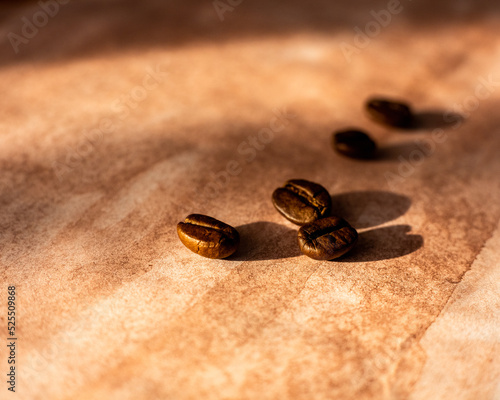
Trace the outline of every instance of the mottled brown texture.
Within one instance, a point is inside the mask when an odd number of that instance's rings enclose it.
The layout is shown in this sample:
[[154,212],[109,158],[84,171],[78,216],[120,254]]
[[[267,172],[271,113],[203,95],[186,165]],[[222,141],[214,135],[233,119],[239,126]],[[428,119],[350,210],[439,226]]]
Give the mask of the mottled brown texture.
[[[19,390],[12,398],[25,400],[356,399],[498,399],[498,265],[498,239],[488,242],[499,229],[500,113],[499,3],[495,1],[403,1],[403,11],[348,62],[341,50],[342,41],[353,45],[356,25],[362,30],[374,11],[385,9],[388,1],[244,1],[220,21],[210,1],[71,1],[16,55],[4,35],[22,30],[22,17],[39,11],[37,1],[1,7],[0,102],[0,332],[6,332],[6,285],[17,284],[19,303]],[[319,262],[299,254],[296,227],[276,212],[269,198],[274,189],[293,176],[321,183],[332,195],[332,214],[344,216],[360,234],[357,247],[336,262]],[[188,251],[178,239],[175,225],[190,213],[213,215],[237,228],[242,240],[238,252],[226,260],[204,259]],[[406,99],[428,116],[426,129],[404,131],[385,128],[367,119],[360,102],[375,92]],[[332,129],[353,124],[367,131],[387,151],[374,162],[362,162],[333,154],[330,144]],[[482,79],[494,81],[485,89],[477,109],[465,110]],[[1,335],[0,374],[6,373],[6,346]],[[463,113],[463,121],[442,122],[444,112]],[[439,126],[445,136],[431,133]],[[9,397],[2,385],[0,398]]]
[[227,258],[237,250],[239,243],[239,235],[237,230],[229,225],[208,216],[197,214],[190,214],[184,221],[177,224],[177,233],[181,241],[188,249],[197,254],[208,258],[217,259]]
[[272,195],[272,202],[277,211],[287,219],[293,223],[299,225],[303,225],[328,216],[331,210],[331,198],[329,193],[324,187],[317,183],[301,179],[293,179],[285,182],[284,186],[275,190]]

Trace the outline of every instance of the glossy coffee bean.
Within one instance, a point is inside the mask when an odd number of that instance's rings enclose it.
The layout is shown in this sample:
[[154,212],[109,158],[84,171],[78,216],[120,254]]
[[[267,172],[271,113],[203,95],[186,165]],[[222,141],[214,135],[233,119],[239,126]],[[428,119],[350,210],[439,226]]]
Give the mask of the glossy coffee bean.
[[414,117],[409,105],[402,102],[381,98],[373,98],[366,102],[366,111],[371,118],[377,122],[387,125],[397,127],[407,128],[412,126],[414,122]]
[[239,242],[239,235],[236,229],[218,220],[208,216],[199,214],[191,214],[182,222],[178,223],[177,228],[178,235],[182,243],[190,250],[202,256],[215,259],[225,258],[233,254],[237,249]]
[[282,188],[279,188],[274,191],[272,197],[273,204],[277,210],[279,212],[290,221],[298,225],[306,224],[329,215],[331,207],[331,199],[327,190],[322,186],[316,183],[305,180],[295,179],[286,182]]
[[301,227],[298,232],[298,241],[301,252],[307,256],[316,260],[331,260],[340,257],[352,249],[357,241],[358,237],[357,231],[353,228],[342,218],[333,216],[315,221]]
[[366,159],[374,157],[376,149],[376,143],[371,139],[369,135],[362,131],[358,130],[345,130],[336,132],[333,135],[333,148],[339,153],[349,157]]

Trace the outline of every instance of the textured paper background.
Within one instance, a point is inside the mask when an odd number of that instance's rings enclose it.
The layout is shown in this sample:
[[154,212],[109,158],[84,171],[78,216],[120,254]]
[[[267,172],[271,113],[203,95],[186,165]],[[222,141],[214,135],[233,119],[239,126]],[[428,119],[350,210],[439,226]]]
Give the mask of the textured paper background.
[[[347,62],[341,43],[354,45],[356,30],[377,19],[369,11],[387,9],[387,2],[270,2],[246,0],[219,19],[211,1],[180,2],[76,1],[63,5],[15,54],[8,33],[22,34],[23,24],[42,9],[35,2],[3,3],[1,15],[0,96],[0,247],[2,297],[11,283],[18,287],[18,383],[15,396],[2,385],[0,398],[39,399],[487,399],[500,398],[499,289],[500,58],[499,5],[490,1],[401,1],[402,10]],[[288,178],[304,178],[322,183],[332,194],[335,212],[346,217],[361,233],[358,248],[339,262],[317,262],[299,254],[295,228],[274,211],[270,193]],[[204,260],[184,248],[176,236],[175,224],[191,212],[207,213],[238,228],[243,239],[239,252],[228,260]],[[408,99],[419,114],[420,128],[410,131],[385,129],[369,121],[362,111],[364,99],[378,93]],[[354,125],[369,131],[382,148],[380,159],[368,163],[338,157],[329,146],[332,130]],[[0,302],[1,329],[6,332],[6,299]],[[7,372],[5,345],[0,345],[0,366]],[[222,178],[227,166],[238,174]],[[464,120],[453,119],[452,112],[462,112]],[[387,177],[405,176],[389,183]]]

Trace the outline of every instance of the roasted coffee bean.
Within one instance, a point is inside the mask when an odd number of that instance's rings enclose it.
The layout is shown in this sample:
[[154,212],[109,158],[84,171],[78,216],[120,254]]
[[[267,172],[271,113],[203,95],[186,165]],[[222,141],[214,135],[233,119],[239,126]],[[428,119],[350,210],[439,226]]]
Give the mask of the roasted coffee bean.
[[301,252],[311,258],[318,260],[331,260],[342,256],[353,248],[357,240],[358,236],[357,231],[353,228],[343,219],[339,217],[332,216],[327,218],[321,219],[303,226],[298,230],[298,240]]
[[237,230],[229,225],[208,216],[199,214],[191,214],[182,222],[178,223],[177,228],[178,235],[182,243],[190,250],[202,256],[215,259],[225,258],[233,254],[237,249],[239,242],[239,235]]
[[405,104],[405,103],[388,99],[378,98],[373,98],[366,102],[366,109],[370,117],[377,122],[387,125],[397,127],[407,128],[412,126],[414,122],[414,117],[409,105]]
[[331,199],[327,190],[321,185],[306,180],[294,179],[286,182],[282,188],[278,188],[273,192],[272,199],[275,208],[286,218],[290,221],[298,225],[309,223],[329,215],[331,207]]
[[333,146],[336,151],[344,155],[354,158],[361,158],[366,159],[374,157],[376,149],[376,143],[372,140],[368,134],[359,130],[346,130],[333,133]]

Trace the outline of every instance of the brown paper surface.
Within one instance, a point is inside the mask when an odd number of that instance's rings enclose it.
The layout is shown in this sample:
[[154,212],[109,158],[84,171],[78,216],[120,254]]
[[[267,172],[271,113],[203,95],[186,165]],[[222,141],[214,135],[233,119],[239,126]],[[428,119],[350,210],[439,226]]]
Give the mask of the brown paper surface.
[[[7,393],[7,382],[0,385],[1,398],[44,399],[489,399],[500,398],[499,285],[500,65],[499,6],[491,1],[311,2],[232,2],[90,1],[59,2],[49,15],[46,3],[10,2],[1,5],[0,102],[0,263],[1,269],[0,338],[7,337],[7,286],[16,285],[17,313],[16,393]],[[338,261],[318,262],[299,254],[295,226],[276,213],[270,200],[273,190],[292,177],[320,182],[332,195],[334,213],[344,216],[361,233],[357,248]],[[237,254],[226,260],[208,260],[193,254],[178,241],[175,224],[191,213],[205,213],[238,228],[242,242]],[[362,109],[365,100],[376,93],[410,101],[420,125],[412,130],[389,129],[369,120]],[[331,149],[331,131],[348,127],[364,128],[378,143],[381,155],[374,161],[356,161],[338,155]],[[6,340],[0,346],[3,381],[8,370]]]

